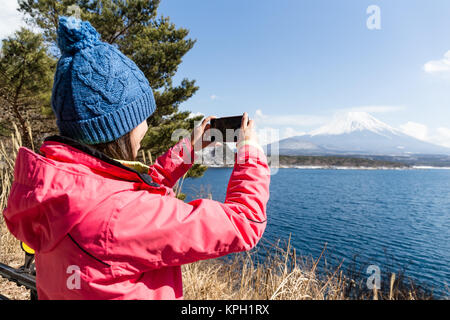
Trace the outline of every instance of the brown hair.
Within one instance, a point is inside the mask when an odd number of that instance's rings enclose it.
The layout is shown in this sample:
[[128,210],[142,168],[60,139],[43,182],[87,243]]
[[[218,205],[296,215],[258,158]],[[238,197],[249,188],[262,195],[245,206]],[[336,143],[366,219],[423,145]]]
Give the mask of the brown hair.
[[134,161],[135,159],[133,153],[130,136],[130,132],[117,139],[111,142],[96,144],[90,146],[110,157],[111,158],[119,160]]

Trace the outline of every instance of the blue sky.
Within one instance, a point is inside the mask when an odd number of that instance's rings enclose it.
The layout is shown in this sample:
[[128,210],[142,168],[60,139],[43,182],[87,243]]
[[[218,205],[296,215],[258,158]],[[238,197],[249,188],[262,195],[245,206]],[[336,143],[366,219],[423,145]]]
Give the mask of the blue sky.
[[[450,133],[450,68],[446,67],[444,56],[450,49],[450,1],[443,0],[427,1],[409,1],[318,0],[312,1],[292,0],[274,1],[262,0],[192,1],[162,0],[159,12],[170,17],[176,25],[189,28],[191,37],[197,39],[196,45],[185,57],[177,78],[187,77],[196,79],[200,88],[198,94],[182,106],[186,109],[206,114],[225,115],[236,114],[246,110],[256,117],[261,127],[267,126],[282,129],[281,136],[308,131],[327,121],[335,113],[351,109],[367,111],[382,121],[422,138],[449,145]],[[369,5],[378,5],[381,15],[381,30],[369,30],[365,24],[369,16],[366,12]]]
[[[397,0],[373,1],[355,0],[244,0],[202,1],[162,0],[159,13],[170,18],[177,26],[189,28],[191,37],[197,40],[196,45],[185,57],[176,77],[175,83],[185,77],[197,80],[200,89],[196,95],[180,107],[184,110],[220,116],[233,115],[248,111],[257,121],[258,127],[280,129],[280,138],[309,131],[329,121],[334,114],[352,110],[365,111],[393,126],[422,139],[450,146],[450,54],[445,56],[450,49],[450,0]],[[0,37],[4,36],[19,23],[13,8],[17,0],[2,0],[6,6],[0,16]],[[380,7],[380,30],[368,30],[366,23],[370,15],[366,11],[371,4]]]

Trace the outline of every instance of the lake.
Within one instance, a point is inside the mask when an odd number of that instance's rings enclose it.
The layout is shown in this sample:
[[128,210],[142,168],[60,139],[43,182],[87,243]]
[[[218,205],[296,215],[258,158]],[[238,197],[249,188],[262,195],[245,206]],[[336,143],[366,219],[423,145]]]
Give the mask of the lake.
[[[270,198],[267,209],[268,223],[263,238],[272,242],[278,239],[287,240],[291,234],[291,242],[299,254],[318,258],[327,242],[327,251],[338,262],[344,259],[344,266],[352,262],[356,256],[357,263],[374,264],[380,267],[381,271],[395,271],[402,270],[410,277],[433,288],[437,295],[447,295],[450,282],[450,170],[319,170],[287,168],[281,169],[271,177]],[[209,192],[215,200],[224,201],[226,188],[231,172],[231,168],[209,168],[202,178],[185,180],[182,191],[187,194],[187,200],[203,197]]]

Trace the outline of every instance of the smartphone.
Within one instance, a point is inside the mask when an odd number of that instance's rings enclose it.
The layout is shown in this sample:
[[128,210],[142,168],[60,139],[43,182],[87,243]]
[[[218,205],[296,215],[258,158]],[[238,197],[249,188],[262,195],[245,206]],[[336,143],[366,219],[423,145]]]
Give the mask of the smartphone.
[[[234,131],[241,128],[241,125],[243,116],[234,116],[230,117],[225,117],[213,119],[211,121],[211,128],[219,130],[222,134],[223,142],[237,142],[237,133],[235,134],[231,131],[227,132],[227,129]],[[215,141],[215,136],[211,136],[211,141]]]

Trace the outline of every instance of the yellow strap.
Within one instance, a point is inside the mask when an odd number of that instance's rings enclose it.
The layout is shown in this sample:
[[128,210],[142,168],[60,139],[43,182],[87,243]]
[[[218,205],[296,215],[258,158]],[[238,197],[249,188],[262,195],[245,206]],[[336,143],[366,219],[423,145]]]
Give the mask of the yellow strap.
[[27,253],[31,254],[35,254],[35,250],[33,249],[23,242],[21,242],[21,246],[22,250],[26,252]]
[[119,162],[123,165],[128,167],[141,173],[148,173],[148,171],[150,167],[138,161],[129,161],[114,159]]

